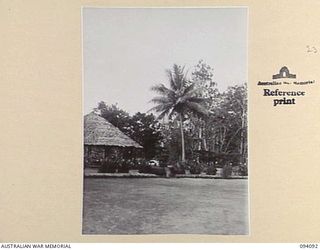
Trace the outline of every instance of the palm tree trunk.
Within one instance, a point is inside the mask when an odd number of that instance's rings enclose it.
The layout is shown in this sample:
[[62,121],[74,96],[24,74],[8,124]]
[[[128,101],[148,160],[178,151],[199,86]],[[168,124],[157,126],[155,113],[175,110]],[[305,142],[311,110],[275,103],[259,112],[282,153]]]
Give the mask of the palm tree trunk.
[[198,149],[200,152],[201,148],[202,134],[202,129],[200,125],[199,130],[199,140]]
[[185,147],[184,136],[183,125],[183,121],[182,114],[179,114],[180,122],[181,139],[181,146],[182,154],[181,161],[184,162],[185,162]]
[[240,147],[239,151],[241,159],[240,160],[241,164],[243,164],[245,160],[244,151],[244,131],[245,127],[244,129],[245,123],[245,112],[243,111],[241,118],[241,126],[240,143]]

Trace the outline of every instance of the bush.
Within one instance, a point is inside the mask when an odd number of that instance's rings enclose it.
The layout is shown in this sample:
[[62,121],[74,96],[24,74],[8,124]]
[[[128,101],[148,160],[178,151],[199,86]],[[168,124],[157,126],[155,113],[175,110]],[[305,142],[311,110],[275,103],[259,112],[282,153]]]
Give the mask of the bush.
[[165,169],[166,168],[153,166],[151,167],[150,168],[150,173],[158,175],[162,175],[161,176],[166,174]]
[[148,163],[147,161],[143,159],[139,159],[138,161],[137,159],[136,165],[140,173],[151,173],[150,170],[150,166],[149,168]]
[[184,174],[185,172],[185,164],[182,162],[175,162],[171,161],[170,160],[169,165],[171,165],[174,167],[171,170],[171,171],[173,175],[180,174]]
[[115,173],[118,165],[118,162],[114,159],[106,159],[108,160],[103,160],[100,167],[99,168],[98,172],[101,173]]
[[179,174],[185,174],[185,170],[176,166],[174,166],[172,170],[172,174],[174,175]]
[[160,161],[159,164],[159,166],[163,168],[167,167],[168,163],[165,161]]
[[248,176],[248,170],[246,165],[240,165],[239,174],[242,176]]
[[208,166],[206,174],[207,173],[209,175],[216,175],[217,169],[213,166]]
[[203,168],[202,164],[201,163],[191,162],[189,166],[190,166],[190,173],[193,174],[200,174]]
[[165,171],[164,167],[156,166],[151,166],[147,163],[149,162],[144,162],[140,164],[139,168],[139,172],[142,173],[154,174],[159,175],[164,175],[165,173]]
[[231,176],[232,170],[232,165],[228,165],[226,164],[223,168],[223,175],[222,173],[223,177],[224,178],[229,178]]
[[123,161],[119,162],[118,167],[118,172],[121,173],[128,173],[130,168],[130,162],[127,160],[121,160]]
[[151,169],[148,165],[144,164],[146,165],[141,165],[139,168],[139,172],[142,173],[151,173]]

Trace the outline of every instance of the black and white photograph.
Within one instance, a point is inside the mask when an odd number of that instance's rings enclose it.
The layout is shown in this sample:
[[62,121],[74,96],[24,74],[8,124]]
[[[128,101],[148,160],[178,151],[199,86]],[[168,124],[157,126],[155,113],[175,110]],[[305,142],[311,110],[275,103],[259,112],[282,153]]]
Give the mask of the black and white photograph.
[[243,7],[181,8],[110,8],[82,7],[83,93],[83,169],[83,188],[82,233],[86,235],[133,235],[166,234],[245,235],[250,233],[249,217],[248,162],[247,72],[248,28],[248,9]]

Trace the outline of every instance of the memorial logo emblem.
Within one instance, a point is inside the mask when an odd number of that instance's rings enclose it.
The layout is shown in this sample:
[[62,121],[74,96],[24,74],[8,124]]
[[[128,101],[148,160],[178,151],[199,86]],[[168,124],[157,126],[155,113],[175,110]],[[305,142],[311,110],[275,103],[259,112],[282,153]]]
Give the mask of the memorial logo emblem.
[[289,69],[285,66],[284,66],[280,69],[279,73],[272,76],[272,79],[289,78],[296,78],[296,75],[295,74],[291,74],[289,71]]
[[272,80],[263,81],[259,81],[256,85],[264,86],[262,96],[268,97],[272,98],[273,106],[284,105],[293,105],[297,103],[297,100],[302,98],[307,95],[304,86],[314,84],[316,80],[304,80],[306,81],[297,80],[297,75],[290,72],[287,66],[283,66],[279,71],[279,73],[272,75]]

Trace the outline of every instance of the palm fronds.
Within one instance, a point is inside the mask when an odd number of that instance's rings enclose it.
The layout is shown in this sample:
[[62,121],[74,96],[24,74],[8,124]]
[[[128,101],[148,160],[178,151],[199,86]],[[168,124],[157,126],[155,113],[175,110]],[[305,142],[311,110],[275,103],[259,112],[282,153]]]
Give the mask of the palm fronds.
[[150,101],[157,105],[148,111],[154,111],[160,113],[159,117],[162,118],[166,115],[172,115],[174,112],[179,113],[183,113],[189,111],[193,112],[200,115],[204,115],[209,113],[202,104],[207,100],[198,96],[201,90],[196,83],[190,82],[187,78],[187,73],[184,72],[184,68],[174,64],[172,70],[168,70],[166,71],[168,78],[170,87],[168,87],[163,84],[158,84],[153,86],[151,90],[159,94],[159,96],[155,97]]

